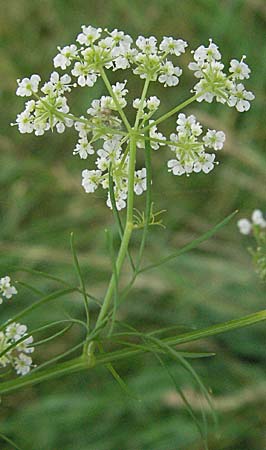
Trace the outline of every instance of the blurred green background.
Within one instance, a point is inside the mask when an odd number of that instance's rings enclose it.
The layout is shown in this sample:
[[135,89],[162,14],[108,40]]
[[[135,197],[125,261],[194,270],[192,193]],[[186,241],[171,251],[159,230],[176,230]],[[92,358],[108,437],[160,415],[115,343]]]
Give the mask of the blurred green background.
[[[0,276],[7,275],[7,267],[18,265],[50,272],[76,284],[69,245],[70,232],[74,230],[81,263],[89,291],[98,296],[102,296],[110,273],[110,262],[106,248],[104,228],[114,226],[112,216],[106,207],[103,194],[86,195],[80,185],[80,173],[87,163],[71,156],[77,137],[72,129],[61,135],[47,133],[44,137],[22,135],[8,125],[23,108],[23,101],[15,96],[16,79],[36,72],[46,79],[52,70],[52,61],[57,45],[63,46],[73,42],[82,24],[122,29],[133,35],[177,36],[189,41],[191,50],[211,38],[219,45],[226,63],[233,57],[238,59],[245,53],[253,72],[246,86],[257,95],[250,112],[241,114],[221,105],[192,105],[185,112],[194,113],[206,127],[225,130],[227,137],[226,149],[219,153],[220,165],[208,175],[200,174],[188,178],[170,176],[167,172],[164,151],[153,153],[154,197],[156,209],[168,209],[163,219],[167,229],[153,228],[149,238],[145,261],[150,263],[196,237],[236,209],[240,209],[239,218],[249,216],[254,208],[266,209],[265,110],[266,49],[265,44],[266,4],[264,0],[152,0],[88,0],[1,0],[0,33],[0,124]],[[202,444],[196,428],[188,415],[167,374],[152,356],[148,355],[115,365],[116,369],[141,401],[127,398],[103,367],[36,386],[2,398],[0,431],[11,438],[24,450],[202,450]],[[246,249],[248,241],[238,234],[235,220],[216,236],[196,250],[169,264],[140,277],[118,317],[145,331],[179,323],[186,326],[200,327],[231,319],[265,308],[265,286],[258,280]],[[210,426],[210,450],[264,450],[266,446],[266,325],[262,324],[188,345],[189,350],[217,352],[217,357],[192,364],[212,392],[219,419],[218,433]],[[27,317],[27,324],[31,327],[64,317],[65,311],[80,318],[83,313],[82,299],[77,295],[70,295]],[[179,87],[164,90],[160,85],[157,92],[162,100],[162,109],[166,111],[187,97],[194,82],[192,75],[185,70]],[[80,331],[74,327],[66,337],[36,351],[35,360],[38,364],[76,344],[80,339]],[[192,381],[184,371],[169,361],[178,383],[187,394],[196,411],[201,400]],[[3,320],[38,297],[21,287],[15,301],[1,307]],[[14,279],[30,283],[46,294],[60,288],[58,284],[17,271]],[[73,110],[79,114],[84,113],[92,97],[90,92],[81,89],[73,98]],[[174,128],[174,119],[161,128],[167,134]],[[99,82],[92,96],[96,97],[105,93]],[[133,96],[139,96],[140,85],[135,78]],[[11,450],[12,446],[0,440],[0,449]],[[183,67],[191,57],[188,51],[182,61]],[[138,199],[138,208],[144,209],[143,199]],[[118,80],[124,80],[124,73],[118,72]],[[140,239],[137,233],[132,244]]]

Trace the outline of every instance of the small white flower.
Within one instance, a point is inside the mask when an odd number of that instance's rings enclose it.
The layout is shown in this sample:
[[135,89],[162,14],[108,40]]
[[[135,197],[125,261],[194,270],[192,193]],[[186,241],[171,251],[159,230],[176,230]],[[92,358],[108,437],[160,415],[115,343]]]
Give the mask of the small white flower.
[[191,135],[192,134],[195,136],[199,136],[202,132],[202,127],[199,122],[196,121],[196,117],[193,115],[191,115],[187,117],[184,113],[180,113],[178,116],[177,121],[177,125],[176,129],[179,133]]
[[[164,146],[165,145],[164,142],[158,142],[155,140],[153,140],[153,138],[161,141],[165,141],[166,139],[166,137],[161,133],[157,131],[157,126],[155,125],[151,127],[150,130],[149,134],[151,139],[150,144],[152,149],[157,150],[158,150],[160,146]],[[149,122],[150,124],[154,121],[150,120]]]
[[195,50],[194,54],[194,58],[196,62],[209,61],[209,62],[213,60],[220,60],[221,58],[221,54],[218,49],[218,46],[210,40],[210,43],[208,47],[205,47],[202,45]]
[[25,78],[21,80],[17,79],[18,87],[16,91],[16,95],[21,96],[30,96],[34,93],[38,92],[38,87],[41,80],[40,76],[35,74],[34,74],[29,78]]
[[248,111],[250,108],[250,101],[254,99],[255,98],[254,94],[250,91],[246,91],[243,84],[241,83],[239,84],[238,84],[231,90],[231,94],[227,102],[230,107],[231,107],[235,106],[238,111],[241,112]]
[[142,37],[144,36],[139,36],[136,41],[136,46],[146,54],[156,53],[157,51],[157,40],[156,38],[152,36],[148,38]]
[[193,171],[197,173],[201,171],[202,171],[207,174],[208,173],[212,170],[213,170],[214,166],[215,154],[211,154],[205,153],[204,155],[200,156],[199,160],[195,162],[193,167]]
[[161,74],[158,79],[159,82],[163,83],[165,87],[168,86],[176,86],[179,82],[179,77],[180,77],[182,73],[182,69],[178,67],[174,67],[173,63],[171,61],[167,61],[162,65],[160,70]]
[[201,61],[201,63],[194,62],[190,62],[188,65],[188,68],[194,72],[194,76],[197,78],[202,78],[204,76],[203,71],[204,65]]
[[64,75],[60,77],[60,75],[55,71],[51,73],[50,80],[49,82],[45,83],[41,90],[46,95],[52,95],[61,94],[65,92],[70,92],[71,90],[70,86],[69,86],[71,82],[71,78],[68,74],[64,74]]
[[[87,135],[89,132],[91,128],[90,128],[89,124],[82,121],[78,121],[74,123],[74,124],[75,129],[78,131],[80,139],[81,138],[87,137]],[[84,119],[84,116],[79,117],[82,119]]]
[[[141,101],[140,98],[137,98],[133,100],[133,106],[135,109],[139,109],[140,105],[141,105]],[[143,108],[147,107],[146,106],[146,100],[144,100],[143,104]]]
[[78,84],[82,87],[86,86],[92,87],[95,83],[97,80],[97,74],[91,71],[86,63],[80,62],[76,62],[71,72],[75,77],[78,77],[78,81],[77,79]]
[[248,79],[249,77],[249,75],[251,71],[248,65],[242,61],[239,62],[238,60],[234,59],[233,58],[230,62],[230,65],[229,72],[233,73],[232,74],[234,79],[241,79],[239,80]]
[[110,163],[110,162],[115,163],[119,160],[121,153],[121,148],[120,141],[121,137],[119,136],[113,136],[113,138],[111,139],[107,139],[103,144],[103,148],[98,150],[97,153],[103,161],[104,160],[107,164],[108,167]]
[[17,289],[13,286],[11,286],[11,280],[9,276],[5,276],[0,279],[0,294],[5,297],[5,298],[10,299],[12,296],[17,294]]
[[16,359],[15,357],[14,363],[14,367],[18,375],[26,375],[30,370],[32,363],[32,358],[28,356],[23,353],[20,353]]
[[28,133],[32,133],[34,130],[34,124],[33,122],[34,118],[30,112],[25,110],[21,113],[17,115],[16,122],[18,126],[19,132],[23,134]]
[[82,185],[86,193],[90,193],[95,192],[99,185],[102,172],[99,170],[88,170],[86,169],[82,171]]
[[168,171],[173,173],[175,175],[179,175],[179,176],[185,173],[186,172],[185,169],[180,163],[177,159],[171,159],[173,160],[169,160],[167,164],[169,169]]
[[181,39],[176,40],[171,37],[164,37],[159,47],[161,51],[177,55],[175,56],[179,56],[182,55],[180,54],[185,52],[185,48],[188,46],[187,42],[186,42]]
[[80,28],[82,28],[82,33],[80,33],[77,37],[77,41],[81,44],[83,44],[88,46],[95,42],[95,41],[101,37],[102,28],[95,28],[91,26],[84,26],[84,25]]
[[221,150],[223,147],[225,140],[225,134],[223,131],[209,130],[208,131],[204,137],[203,138],[204,145],[207,147],[212,148],[215,150]]
[[88,136],[83,136],[78,140],[78,144],[76,146],[73,152],[73,155],[79,155],[81,159],[87,159],[88,155],[94,154],[94,150],[91,144],[88,142],[87,137]]
[[55,56],[53,60],[55,68],[59,67],[65,71],[66,67],[70,66],[72,61],[76,57],[77,53],[77,49],[76,45],[72,44],[73,45],[63,47],[62,49],[58,46],[59,54]]
[[157,110],[160,104],[160,102],[159,98],[155,96],[151,96],[147,101],[147,107],[150,111],[154,111]]
[[146,192],[147,187],[146,172],[146,168],[143,168],[135,172],[134,191],[137,195],[141,195],[145,190]]
[[[125,208],[126,206],[127,192],[126,192],[123,190],[119,190],[115,189],[114,191],[115,197],[116,207],[118,211],[119,211]],[[110,196],[110,193],[108,193],[107,203],[106,201],[106,203],[109,208],[112,209],[112,204]]]
[[128,89],[125,89],[125,88],[127,81],[128,80],[124,80],[124,82],[118,82],[114,85],[112,85],[112,89],[118,97],[123,97],[128,93]]
[[247,235],[250,234],[251,230],[252,230],[252,226],[251,222],[247,219],[240,219],[239,221],[238,219],[237,225],[241,234]]
[[[125,107],[127,103],[124,97],[125,97],[128,92],[128,89],[125,89],[125,88],[127,81],[126,79],[124,82],[118,82],[114,85],[112,85],[112,89],[122,109],[123,108]],[[112,109],[116,110],[117,108],[112,98]]]
[[[13,366],[16,371],[18,375],[23,375],[29,372],[32,364],[32,359],[27,355],[33,353],[35,347],[30,346],[33,342],[33,337],[26,335],[27,330],[27,326],[17,323],[12,323],[6,327],[5,332],[0,331],[0,353],[5,352],[0,358],[0,366],[5,367],[9,365]],[[18,343],[18,341],[23,338],[24,340]]]
[[122,55],[120,55],[114,60],[115,68],[116,70],[120,69],[124,70],[130,67],[130,63],[128,58]]
[[261,210],[256,209],[256,210],[253,211],[252,216],[252,221],[255,225],[259,225],[262,228],[266,228],[266,222],[264,218],[263,219],[263,214]]
[[21,342],[16,346],[16,350],[19,352],[23,352],[27,354],[33,353],[35,349],[33,348],[35,347],[31,347],[28,345],[33,343],[33,338],[34,337],[30,336]]
[[[9,347],[10,343],[9,343],[7,338],[3,332],[1,330],[0,332],[0,353],[1,353],[7,349]],[[10,363],[9,357],[10,353],[11,352],[6,352],[5,354],[0,357],[0,366],[5,367]]]
[[[92,116],[96,116],[100,115],[101,111],[101,101],[98,99],[92,100],[91,107],[87,109],[87,113]],[[84,126],[86,127],[88,126],[86,125]],[[84,124],[82,125],[83,127],[84,125]]]
[[19,323],[15,323],[15,322],[7,326],[5,333],[8,339],[9,339],[16,342],[17,341],[23,337],[26,334],[27,330],[27,326]]

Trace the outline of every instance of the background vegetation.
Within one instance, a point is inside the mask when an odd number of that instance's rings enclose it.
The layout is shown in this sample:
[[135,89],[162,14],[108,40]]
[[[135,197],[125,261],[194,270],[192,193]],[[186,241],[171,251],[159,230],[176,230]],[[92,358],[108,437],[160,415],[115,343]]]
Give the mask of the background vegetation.
[[[254,74],[248,86],[257,95],[249,114],[240,114],[221,105],[194,105],[186,110],[195,114],[207,127],[225,130],[227,137],[226,149],[219,154],[221,165],[207,176],[200,174],[189,178],[169,176],[166,169],[164,151],[153,154],[155,209],[167,209],[164,220],[167,229],[152,228],[145,261],[151,263],[160,255],[165,255],[202,233],[235,209],[240,209],[239,217],[248,216],[255,207],[265,210],[266,191],[265,124],[265,102],[266,57],[265,36],[266,6],[264,0],[152,0],[88,0],[1,0],[0,81],[1,108],[0,113],[0,275],[6,275],[8,268],[17,265],[46,271],[76,283],[69,245],[70,232],[74,230],[83,271],[89,291],[102,296],[111,269],[103,229],[115,226],[101,193],[86,196],[80,185],[80,172],[85,163],[71,156],[77,135],[70,130],[63,135],[23,136],[9,126],[22,106],[22,101],[15,96],[16,78],[39,72],[44,80],[52,70],[51,60],[56,53],[56,46],[72,43],[82,24],[123,29],[135,36],[142,34],[160,37],[169,35],[185,38],[193,49],[211,37],[219,44],[225,61],[245,54]],[[168,376],[155,359],[146,355],[115,366],[139,400],[127,397],[103,367],[40,385],[2,398],[0,431],[11,438],[24,450],[202,450],[202,445],[197,430],[187,413]],[[235,220],[209,242],[169,264],[142,275],[138,280],[130,296],[119,312],[119,318],[144,331],[177,324],[195,327],[206,326],[265,308],[265,287],[256,276],[245,247],[247,243],[238,233]],[[210,448],[217,450],[262,450],[266,448],[266,349],[266,326],[262,324],[187,346],[192,350],[217,352],[216,357],[192,364],[213,394],[220,421],[217,434],[210,428]],[[79,317],[83,312],[82,299],[77,295],[70,295],[27,317],[27,325],[36,325],[63,317],[66,311]],[[35,359],[38,364],[79,342],[79,330],[73,327],[67,336],[36,352]],[[193,84],[192,75],[185,71],[179,89],[159,89],[165,111],[185,98]],[[182,369],[169,365],[196,410],[202,402],[192,382]],[[20,286],[19,296],[0,310],[4,319],[38,297]],[[31,283],[43,292],[48,293],[59,287],[57,283],[17,271],[14,276],[18,280]],[[74,108],[78,113],[86,110],[92,94],[81,89],[74,99]],[[103,94],[102,84],[98,83],[93,98]],[[174,118],[162,130],[168,132],[174,127]],[[3,441],[0,447],[7,450],[14,448]],[[139,96],[139,85],[134,81],[135,96]],[[141,199],[138,206],[144,208]]]

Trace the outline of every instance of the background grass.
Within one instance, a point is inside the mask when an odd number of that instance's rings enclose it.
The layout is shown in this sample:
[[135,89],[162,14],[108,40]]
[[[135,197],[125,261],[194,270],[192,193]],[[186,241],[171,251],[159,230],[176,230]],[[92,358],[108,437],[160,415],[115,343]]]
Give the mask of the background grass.
[[[167,209],[164,221],[167,229],[153,228],[149,238],[146,262],[151,263],[199,235],[235,209],[240,209],[239,217],[249,215],[254,208],[265,210],[266,191],[265,124],[265,95],[266,61],[265,33],[266,7],[264,0],[163,0],[111,0],[8,0],[1,0],[0,83],[1,106],[0,115],[0,275],[5,275],[7,268],[16,265],[47,271],[76,284],[69,244],[70,231],[74,231],[83,272],[90,291],[98,296],[103,295],[111,268],[104,236],[104,228],[113,226],[113,218],[106,208],[103,193],[87,196],[80,187],[80,172],[85,163],[71,156],[77,135],[70,130],[63,135],[23,136],[8,125],[22,108],[22,101],[14,95],[17,78],[38,72],[46,79],[52,69],[51,59],[56,53],[56,46],[72,43],[82,24],[124,29],[135,37],[139,34],[158,36],[171,35],[184,38],[194,48],[211,38],[220,45],[226,63],[232,57],[240,58],[244,52],[253,72],[248,87],[255,92],[256,98],[249,113],[240,114],[221,105],[192,105],[186,112],[195,113],[204,126],[225,130],[227,137],[226,149],[219,154],[220,166],[207,176],[173,177],[167,173],[164,150],[153,155],[154,199],[157,209]],[[147,355],[116,365],[117,370],[140,401],[126,397],[104,368],[50,382],[2,398],[0,431],[10,437],[24,450],[202,450],[201,440],[167,374],[152,356]],[[119,318],[145,331],[176,324],[195,327],[206,326],[265,308],[265,287],[258,280],[246,250],[247,241],[237,233],[236,220],[201,248],[139,278],[130,296],[119,312]],[[266,328],[263,324],[186,346],[192,350],[217,352],[217,357],[192,364],[213,394],[220,421],[217,434],[210,428],[210,448],[217,450],[261,450],[266,448],[266,377]],[[70,295],[29,316],[26,324],[34,326],[60,318],[67,312],[78,317],[83,314],[82,298],[77,295]],[[193,83],[192,75],[185,71],[179,89],[159,89],[163,109],[167,110],[187,97]],[[39,349],[34,358],[38,364],[79,342],[81,332],[74,327],[68,334],[43,350]],[[198,409],[201,401],[192,382],[184,371],[169,362],[179,385],[187,394],[194,408]],[[1,308],[3,320],[38,297],[21,287],[15,301]],[[46,294],[55,290],[59,285],[18,271],[14,276],[18,280],[31,283]],[[86,110],[92,94],[82,90],[73,99],[73,109],[79,113]],[[135,96],[139,95],[140,86],[135,78],[131,85]],[[167,122],[162,130],[167,133],[174,128],[174,119]],[[103,86],[98,83],[92,97],[103,95]],[[0,448],[7,450],[13,448],[2,441]],[[138,200],[138,207],[144,209],[143,200]],[[182,61],[185,65],[189,58],[189,51]]]

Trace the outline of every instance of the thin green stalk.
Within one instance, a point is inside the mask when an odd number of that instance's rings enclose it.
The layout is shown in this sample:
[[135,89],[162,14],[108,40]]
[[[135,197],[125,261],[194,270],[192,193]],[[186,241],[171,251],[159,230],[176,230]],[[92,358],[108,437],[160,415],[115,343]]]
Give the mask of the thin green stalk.
[[133,218],[134,196],[134,185],[135,177],[136,155],[136,137],[132,133],[130,140],[129,166],[128,171],[128,189],[127,210],[127,223],[131,224],[133,227]]
[[[34,329],[28,334],[26,334],[22,337],[8,346],[1,352],[0,353],[0,358],[21,343],[29,338],[29,336],[34,335],[39,332],[53,327],[56,325],[67,322],[71,322],[71,324],[67,327],[72,327],[74,323],[80,322],[81,321],[76,321],[75,319],[73,320],[62,320],[56,321],[38,328]],[[54,335],[55,337],[57,334],[57,333],[47,338],[43,339],[42,342],[47,342],[45,341],[52,339]],[[39,343],[42,341],[34,341],[34,347],[41,344]],[[85,326],[86,327],[85,323],[81,324]],[[59,332],[58,333],[62,333],[62,330]]]
[[[125,228],[123,237],[117,259],[116,266],[117,276],[119,277],[121,270],[127,251],[128,246],[132,232],[133,228],[132,224],[128,223]],[[104,301],[101,309],[96,323],[96,327],[100,326],[101,322],[105,317],[108,311],[111,302],[115,287],[115,277],[113,273],[104,299]]]
[[[116,206],[115,196],[114,191],[112,174],[111,173],[111,169],[112,165],[110,163],[109,172],[109,187],[110,197],[112,208],[113,213],[118,227],[119,233],[121,240],[122,241],[124,230],[120,217],[119,213]],[[135,266],[131,255],[129,251],[129,249],[127,252],[129,261],[132,268],[133,272],[135,271]]]
[[[39,383],[43,381],[60,377],[64,375],[90,369],[91,367],[88,360],[83,357],[79,357],[57,365],[49,369],[27,375],[26,376],[0,383],[0,394],[7,393],[17,390],[24,387]],[[176,345],[197,340],[222,333],[238,329],[258,323],[266,320],[266,310],[262,310],[262,311],[237,319],[211,326],[207,328],[165,339],[161,341],[167,345]],[[98,355],[94,365],[107,364],[143,353],[144,349],[127,349],[123,350],[120,350],[103,355]]]
[[113,309],[112,313],[110,330],[108,335],[111,336],[113,331],[116,315],[118,303],[118,277],[116,267],[116,265],[115,256],[112,233],[107,230],[107,236],[110,255],[111,259],[112,267],[112,271],[114,275],[115,281],[114,296]]
[[123,301],[126,296],[133,286],[138,274],[143,273],[154,268],[156,268],[166,263],[171,260],[176,258],[195,248],[200,244],[208,239],[212,236],[217,232],[224,226],[236,215],[238,211],[235,211],[215,226],[210,230],[205,233],[198,238],[189,243],[177,251],[166,257],[154,264],[147,266],[142,269],[137,268],[132,277],[128,285],[124,289],[120,297],[119,304]]
[[14,441],[9,438],[2,433],[0,433],[0,438],[12,446],[12,448],[18,450],[22,450],[22,448],[18,446],[17,445]]
[[61,330],[46,338],[39,340],[41,341],[34,342],[34,347],[36,347],[47,343],[63,335],[72,328],[73,324],[73,323],[65,327]]
[[[57,281],[58,283],[62,284],[67,287],[75,289],[78,292],[82,293],[82,290],[78,288],[74,288],[72,285],[58,277],[49,274],[45,272],[33,269],[29,269],[18,266],[15,266],[11,268],[8,268],[9,272],[14,271],[19,271],[29,273],[31,274],[40,276],[53,281]],[[94,296],[93,296],[87,292],[86,293],[87,297],[91,300],[100,305],[100,301]]]
[[145,81],[142,93],[141,95],[140,104],[139,108],[137,112],[134,126],[134,130],[137,130],[138,128],[141,115],[143,113],[143,109],[144,101],[146,97],[150,81],[150,79],[149,77],[145,79]]
[[151,156],[151,148],[150,143],[146,141],[145,144],[145,155],[146,177],[147,188],[146,193],[146,203],[145,212],[146,218],[143,230],[139,253],[136,266],[136,272],[138,272],[141,262],[148,233],[149,223],[150,222],[151,206],[152,201],[151,194],[152,175]]
[[177,251],[162,259],[156,263],[145,267],[143,269],[139,270],[139,273],[143,273],[147,271],[157,267],[168,262],[173,259],[174,259],[191,250],[195,248],[201,243],[207,240],[212,236],[230,221],[238,212],[239,211],[234,211],[233,213],[228,216],[222,221],[202,235],[198,238],[189,243]]
[[68,118],[74,120],[74,121],[86,124],[90,126],[92,130],[98,130],[102,132],[107,132],[114,134],[119,134],[123,136],[128,136],[128,132],[117,129],[114,129],[110,127],[105,127],[107,126],[97,128],[94,124],[92,124],[90,120],[82,117],[79,117],[75,116],[72,114],[60,112],[60,114],[59,115],[63,117],[61,118]]
[[74,373],[89,368],[87,363],[82,357],[78,357],[72,360],[57,365],[48,369],[43,370],[39,372],[32,373],[28,375],[5,382],[1,383],[0,388],[0,392],[3,393],[12,392],[20,388],[25,387],[45,381],[57,378],[67,374]]
[[103,67],[99,69],[99,70],[106,87],[110,95],[113,99],[117,109],[125,126],[129,133],[131,132],[131,127],[123,110],[114,92],[107,76]]
[[35,309],[49,302],[65,295],[76,291],[76,288],[67,288],[69,289],[65,289],[57,291],[56,292],[51,294],[32,304],[14,316],[6,322],[0,326],[0,330],[2,330],[7,326],[12,323],[17,321]]
[[195,95],[191,97],[174,108],[169,111],[165,114],[145,127],[142,131],[147,131],[152,127],[166,120],[170,117],[178,112],[190,104],[194,102],[202,93],[200,95],[198,94]]
[[[128,188],[127,211],[127,215],[126,224],[117,259],[116,266],[117,277],[119,278],[121,270],[125,257],[127,253],[129,243],[133,229],[133,215],[134,193],[135,161],[136,163],[136,145],[135,136],[131,134],[130,145],[129,161],[128,176]],[[96,327],[98,327],[108,312],[109,306],[111,302],[115,287],[115,277],[113,273],[110,281],[104,300],[101,310],[96,323]]]
[[86,313],[86,315],[87,327],[89,331],[90,321],[89,305],[88,301],[85,284],[82,276],[80,267],[74,243],[74,234],[72,231],[70,241],[71,245],[71,249],[74,263],[78,278],[80,282],[82,292],[84,301],[84,306]]
[[[63,353],[56,356],[47,361],[46,361],[39,366],[35,367],[31,372],[32,376],[33,375],[38,371],[43,371],[43,368],[55,363],[60,360],[64,358],[84,346],[86,342],[86,340],[83,340],[83,341],[69,349]],[[82,357],[80,358],[83,358],[83,354]],[[72,360],[71,360],[69,361],[74,361]],[[56,367],[59,365],[55,366]]]
[[20,281],[16,281],[16,284],[19,285],[28,289],[34,293],[38,295],[44,295],[44,293],[38,289],[32,286],[25,282]]

